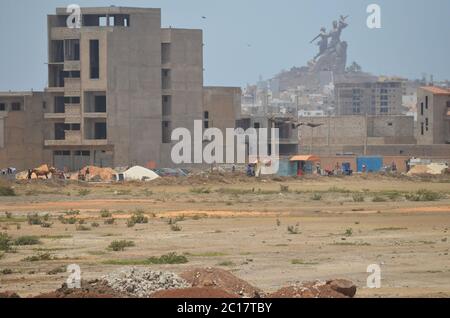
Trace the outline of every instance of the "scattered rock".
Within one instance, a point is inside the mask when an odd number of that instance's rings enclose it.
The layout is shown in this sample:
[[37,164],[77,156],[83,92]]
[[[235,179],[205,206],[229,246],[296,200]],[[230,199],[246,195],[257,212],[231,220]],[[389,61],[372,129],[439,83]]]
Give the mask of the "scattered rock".
[[131,296],[144,298],[155,292],[162,290],[175,289],[182,289],[191,287],[191,285],[183,279],[173,273],[157,271],[152,271],[147,269],[133,268],[126,268],[102,277],[101,280],[103,281],[116,292],[127,294]]

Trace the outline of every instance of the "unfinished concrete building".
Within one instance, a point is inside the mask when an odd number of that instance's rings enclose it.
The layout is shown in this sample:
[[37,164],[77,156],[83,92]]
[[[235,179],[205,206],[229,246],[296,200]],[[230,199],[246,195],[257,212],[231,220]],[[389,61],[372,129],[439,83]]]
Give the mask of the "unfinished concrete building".
[[395,80],[366,80],[362,81],[358,80],[347,79],[335,83],[335,96],[336,112],[337,116],[352,115],[400,115],[402,108],[402,82]]
[[[36,121],[43,119],[43,126],[28,126],[38,146],[41,139],[36,156],[29,159],[30,163],[26,165],[18,158],[3,156],[2,165],[7,163],[19,168],[32,167],[44,162],[61,169],[75,171],[87,165],[108,166],[154,165],[168,167],[173,165],[170,155],[172,146],[171,131],[178,127],[193,129],[195,120],[204,120],[207,113],[212,112],[206,120],[210,122],[234,123],[236,119],[236,105],[240,103],[240,88],[214,88],[212,96],[209,92],[213,89],[203,89],[203,42],[201,30],[161,28],[161,9],[113,7],[98,8],[82,8],[81,28],[68,28],[67,23],[68,14],[65,7],[56,9],[56,14],[48,16],[48,87],[40,95],[45,106],[41,115],[33,116]],[[39,106],[26,107],[26,112]],[[51,155],[47,160],[43,153]],[[221,103],[219,107],[213,103]]]
[[417,140],[419,144],[450,144],[450,90],[438,87],[422,87],[418,89],[417,118],[418,123],[417,132]]

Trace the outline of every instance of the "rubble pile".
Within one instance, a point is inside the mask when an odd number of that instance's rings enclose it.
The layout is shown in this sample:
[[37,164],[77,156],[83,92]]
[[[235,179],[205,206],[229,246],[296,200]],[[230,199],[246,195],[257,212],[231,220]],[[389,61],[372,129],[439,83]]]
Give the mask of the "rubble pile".
[[173,273],[157,271],[153,271],[146,269],[133,268],[125,268],[118,271],[102,277],[101,279],[116,292],[128,294],[135,297],[144,298],[157,291],[173,289],[182,289],[191,287],[191,285],[184,280]]

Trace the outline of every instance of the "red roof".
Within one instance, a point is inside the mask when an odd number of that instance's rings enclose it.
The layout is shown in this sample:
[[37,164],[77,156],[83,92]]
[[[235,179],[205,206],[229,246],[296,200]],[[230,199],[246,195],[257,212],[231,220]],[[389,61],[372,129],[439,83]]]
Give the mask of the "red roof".
[[450,90],[439,87],[433,86],[426,86],[421,88],[433,94],[438,95],[450,95]]

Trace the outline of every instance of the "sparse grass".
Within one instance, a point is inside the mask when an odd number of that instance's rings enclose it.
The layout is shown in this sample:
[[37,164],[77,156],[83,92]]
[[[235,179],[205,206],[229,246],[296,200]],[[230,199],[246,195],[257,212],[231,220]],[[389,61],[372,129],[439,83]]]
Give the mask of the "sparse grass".
[[353,234],[353,230],[352,228],[348,228],[348,230],[347,228],[344,234],[344,236],[349,237],[351,237]]
[[377,228],[373,230],[375,231],[395,231],[406,230],[409,228],[399,227],[389,227],[385,228]]
[[147,224],[149,221],[148,217],[146,217],[142,211],[136,211],[131,217],[126,224],[130,227],[134,226],[136,224]]
[[58,218],[61,223],[64,224],[72,224],[70,225],[76,224],[78,220],[74,217],[66,218],[63,216],[61,216]]
[[16,195],[15,190],[11,187],[10,186],[0,185],[0,196],[14,196]]
[[79,225],[76,227],[76,231],[90,231],[91,229],[91,228],[84,225]]
[[330,245],[339,246],[369,246],[372,244],[365,242],[335,242]]
[[294,226],[288,226],[287,229],[288,233],[294,235],[301,234],[300,229],[299,231],[299,226],[298,224]]
[[172,230],[170,231],[178,232],[182,231],[182,227],[177,224],[171,224],[170,229]]
[[315,201],[319,201],[322,200],[322,195],[318,193],[314,193],[311,198],[311,200]]
[[205,252],[203,253],[186,253],[184,254],[188,256],[199,257],[220,257],[227,256],[228,254],[221,252]]
[[106,219],[104,222],[104,224],[108,225],[112,225],[115,224],[115,219],[113,218],[108,218],[110,219]]
[[235,263],[231,261],[222,261],[224,262],[220,262],[216,265],[218,266],[227,267],[235,266]]
[[45,239],[49,239],[53,240],[64,239],[72,238],[73,236],[69,234],[65,235],[41,235],[40,238]]
[[33,213],[35,214],[28,214],[27,217],[27,221],[29,225],[41,225],[44,220],[44,218],[39,216],[37,213]]
[[381,196],[376,195],[378,196],[373,197],[372,202],[384,202],[388,201],[383,197]]
[[290,186],[284,185],[280,185],[280,192],[283,193],[288,193],[290,192],[289,187]]
[[12,243],[13,243],[11,237],[6,233],[0,233],[0,251],[10,251]]
[[190,192],[196,194],[207,194],[211,193],[211,189],[206,187],[197,187],[190,189]]
[[123,189],[121,190],[115,191],[115,195],[122,196],[131,195],[132,191],[128,189]]
[[66,271],[66,267],[64,266],[60,266],[55,268],[54,268],[46,273],[48,274],[46,275],[56,275],[61,273],[65,273]]
[[43,254],[39,254],[27,257],[22,260],[28,262],[46,261],[53,260],[54,258],[51,254],[47,253],[41,253]]
[[338,188],[340,187],[332,186],[334,187],[330,187],[327,192],[334,193],[350,193],[351,191],[347,189],[343,188]]
[[37,236],[21,236],[14,240],[14,245],[19,246],[26,246],[37,245],[42,243]]
[[9,275],[13,274],[13,270],[8,268],[0,270],[0,274],[5,275]]
[[392,190],[387,190],[385,191],[381,191],[380,194],[381,195],[387,196],[389,199],[393,201],[401,197],[402,193],[400,191]]
[[80,212],[79,210],[74,210],[72,209],[63,213],[67,216],[77,216],[81,213]]
[[430,201],[436,201],[442,198],[442,194],[425,189],[421,189],[414,193],[410,193],[405,195],[405,198],[410,201],[425,201],[423,202]]
[[110,218],[112,217],[112,213],[110,212],[108,211],[110,210],[101,210],[100,213],[101,217],[104,218]]
[[364,194],[360,193],[354,193],[352,196],[354,202],[364,202]]
[[314,262],[309,262],[299,259],[293,259],[292,261],[291,259],[291,264],[296,265],[317,265],[320,263]]
[[114,241],[109,245],[109,249],[110,249],[117,252],[118,251],[124,251],[126,248],[135,246],[135,243],[132,241],[123,240],[119,241]]
[[86,196],[90,194],[91,192],[91,190],[87,189],[81,189],[78,191],[78,195],[81,196]]

